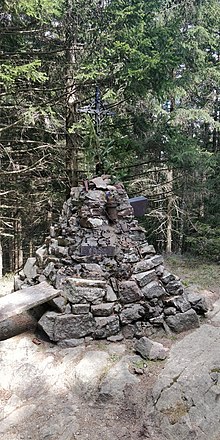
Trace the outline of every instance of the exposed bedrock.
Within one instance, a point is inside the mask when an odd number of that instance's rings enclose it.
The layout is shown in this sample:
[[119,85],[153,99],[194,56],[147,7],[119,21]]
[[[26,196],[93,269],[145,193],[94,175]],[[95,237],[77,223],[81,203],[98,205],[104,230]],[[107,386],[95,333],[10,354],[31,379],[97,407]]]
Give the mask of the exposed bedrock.
[[220,403],[220,349],[219,328],[205,324],[174,345],[170,351],[169,358],[166,364],[154,386],[151,398],[148,395],[147,404],[147,409],[145,417],[144,430],[146,437],[155,440],[183,440],[187,439],[198,440],[216,440],[220,438],[220,427],[219,423]]

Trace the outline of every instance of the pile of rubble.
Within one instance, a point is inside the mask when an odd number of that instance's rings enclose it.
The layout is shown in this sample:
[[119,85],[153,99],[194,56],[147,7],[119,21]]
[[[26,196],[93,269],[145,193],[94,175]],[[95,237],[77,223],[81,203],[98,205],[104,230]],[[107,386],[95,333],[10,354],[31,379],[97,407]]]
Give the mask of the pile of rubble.
[[74,345],[79,339],[84,337],[97,339],[104,338],[115,340],[151,335],[158,326],[178,332],[199,326],[199,314],[204,314],[207,310],[207,306],[203,298],[194,294],[186,294],[180,280],[164,268],[162,256],[156,254],[154,247],[146,242],[146,232],[134,217],[133,210],[123,185],[119,183],[113,185],[107,175],[86,181],[81,186],[72,188],[70,197],[64,204],[59,224],[51,227],[50,236],[45,240],[45,244],[36,251],[36,258],[28,259],[24,268],[15,281],[15,288],[19,289],[25,286],[47,281],[63,294],[50,302],[53,308],[41,317],[39,325],[47,334],[51,340],[57,342],[67,340]]

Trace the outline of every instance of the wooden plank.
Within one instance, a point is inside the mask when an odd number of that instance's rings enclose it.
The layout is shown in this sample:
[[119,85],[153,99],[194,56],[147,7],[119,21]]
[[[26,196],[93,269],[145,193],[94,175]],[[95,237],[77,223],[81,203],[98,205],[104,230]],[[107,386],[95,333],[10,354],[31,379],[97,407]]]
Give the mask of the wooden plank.
[[44,281],[36,285],[29,287],[23,289],[4,296],[5,297],[0,298],[0,322],[15,315],[19,314],[38,305],[42,304],[54,298],[60,294],[60,291],[54,288]]

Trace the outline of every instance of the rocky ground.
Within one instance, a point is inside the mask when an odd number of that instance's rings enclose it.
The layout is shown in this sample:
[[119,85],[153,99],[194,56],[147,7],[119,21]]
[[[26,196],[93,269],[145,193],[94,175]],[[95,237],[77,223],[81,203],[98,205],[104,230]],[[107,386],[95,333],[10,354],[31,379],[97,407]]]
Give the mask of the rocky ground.
[[61,349],[47,342],[38,340],[31,332],[7,340],[0,343],[1,359],[1,369],[0,390],[1,408],[0,439],[11,440],[30,439],[34,440],[49,439],[53,440],[92,439],[96,440],[129,439],[137,439],[144,438],[143,427],[143,419],[146,406],[146,396],[151,387],[156,375],[162,367],[163,363],[147,366],[141,357],[137,356],[127,344],[107,344],[103,342],[75,348]]
[[[44,340],[41,335],[37,335],[31,330],[0,342],[0,440],[46,440],[112,440],[116,439],[137,440],[143,439],[158,440],[218,440],[220,436],[220,341],[219,337],[220,315],[220,303],[217,301],[200,328],[179,336],[162,337],[156,339],[170,349],[168,360],[152,362],[144,360],[134,352],[132,341],[109,343],[101,340],[96,342],[88,340],[86,344],[75,348],[61,348]],[[217,293],[206,289],[210,302],[217,299]],[[12,289],[9,282],[1,291],[3,295]]]

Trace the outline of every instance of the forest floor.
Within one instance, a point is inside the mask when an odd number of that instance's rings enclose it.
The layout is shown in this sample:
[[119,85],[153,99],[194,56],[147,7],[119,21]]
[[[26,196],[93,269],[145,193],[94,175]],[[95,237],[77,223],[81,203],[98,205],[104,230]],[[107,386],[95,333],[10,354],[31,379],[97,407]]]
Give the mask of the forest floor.
[[[29,331],[0,342],[0,364],[1,368],[0,381],[0,440],[127,440],[156,439],[149,437],[145,428],[146,414],[146,403],[160,374],[166,366],[167,361],[146,362],[134,352],[132,341],[127,340],[120,343],[110,343],[106,341],[91,341],[85,346],[63,349],[42,339],[33,332]],[[220,266],[191,258],[172,256],[165,258],[165,266],[181,278],[186,288],[202,292],[213,304],[220,296]],[[155,339],[169,348],[173,347],[191,332],[186,332],[174,337],[158,335]],[[0,295],[10,293],[13,287],[12,277],[6,276],[0,283]]]
[[197,258],[187,255],[183,256],[174,254],[165,257],[165,267],[172,273],[179,276],[186,290],[197,291],[204,295],[213,302],[220,297],[220,264],[214,263]]

